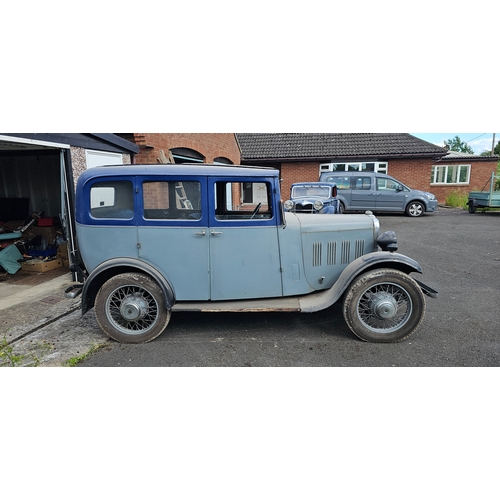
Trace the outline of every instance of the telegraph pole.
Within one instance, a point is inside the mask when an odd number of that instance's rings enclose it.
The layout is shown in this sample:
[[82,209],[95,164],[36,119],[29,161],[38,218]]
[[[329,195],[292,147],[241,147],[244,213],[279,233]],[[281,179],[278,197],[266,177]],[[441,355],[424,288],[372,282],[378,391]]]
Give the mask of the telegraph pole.
[[492,145],[491,152],[491,156],[494,156],[494,152],[495,140],[495,133],[493,133]]

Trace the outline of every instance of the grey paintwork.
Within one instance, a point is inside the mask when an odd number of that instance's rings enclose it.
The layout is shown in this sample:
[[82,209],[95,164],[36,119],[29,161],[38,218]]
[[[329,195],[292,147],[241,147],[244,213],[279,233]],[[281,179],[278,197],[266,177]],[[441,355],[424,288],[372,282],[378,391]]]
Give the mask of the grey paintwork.
[[438,204],[436,197],[431,193],[412,189],[389,175],[372,172],[340,171],[338,172],[323,172],[320,177],[321,181],[337,183],[337,195],[347,211],[367,210],[395,212],[405,211],[412,202],[421,202],[426,212],[433,212],[437,210]]

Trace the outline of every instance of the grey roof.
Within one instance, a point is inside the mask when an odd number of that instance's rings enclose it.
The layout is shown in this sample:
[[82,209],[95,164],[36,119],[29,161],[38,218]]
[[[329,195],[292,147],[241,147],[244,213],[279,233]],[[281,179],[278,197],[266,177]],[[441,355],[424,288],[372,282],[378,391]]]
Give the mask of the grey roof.
[[240,146],[243,161],[262,160],[292,160],[311,159],[322,160],[348,158],[366,158],[415,157],[440,157],[448,153],[445,149],[405,133],[258,133],[237,133],[236,136]]
[[498,161],[499,157],[497,156],[483,156],[467,153],[452,151],[448,151],[447,155],[446,155],[440,159],[444,162],[447,161],[466,160],[483,161]]

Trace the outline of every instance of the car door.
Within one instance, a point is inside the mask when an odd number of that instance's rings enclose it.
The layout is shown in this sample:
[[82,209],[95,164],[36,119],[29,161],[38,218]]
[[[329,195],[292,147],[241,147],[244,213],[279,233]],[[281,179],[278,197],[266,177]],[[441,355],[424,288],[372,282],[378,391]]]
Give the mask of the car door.
[[376,202],[375,195],[376,193],[372,179],[372,176],[360,174],[362,175],[353,175],[351,179],[351,204],[350,209],[355,210],[374,210]]
[[161,271],[173,287],[176,300],[195,300],[199,301],[210,300],[209,253],[209,237],[207,207],[206,178],[183,177],[163,179],[145,177],[139,182],[140,186],[142,212],[138,229],[139,258],[148,262]]
[[210,178],[208,184],[209,205],[210,275],[210,294],[212,300],[224,300],[274,297],[282,295],[282,282],[278,236],[278,219],[277,206],[274,202],[274,190],[272,178],[266,179],[238,178],[234,179],[220,178]]
[[406,193],[403,185],[394,179],[386,177],[380,177],[376,176],[376,183],[377,194],[376,199],[376,210],[393,211],[403,211],[406,204]]

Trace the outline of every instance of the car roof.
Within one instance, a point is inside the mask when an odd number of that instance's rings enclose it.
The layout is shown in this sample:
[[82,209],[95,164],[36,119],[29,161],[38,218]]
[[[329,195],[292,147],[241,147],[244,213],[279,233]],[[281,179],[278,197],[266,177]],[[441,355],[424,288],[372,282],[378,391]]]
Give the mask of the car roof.
[[389,175],[372,171],[331,171],[327,172],[323,172],[321,173],[321,177],[333,176],[334,175],[348,176],[357,175],[368,174],[372,174],[376,175],[380,177],[384,177],[393,179],[393,177],[389,176]]
[[334,182],[328,182],[322,181],[320,182],[304,182],[294,183],[290,186],[292,187],[297,186],[329,186],[329,187],[335,184]]
[[155,175],[163,176],[167,175],[220,176],[238,176],[242,177],[246,176],[259,177],[276,177],[280,174],[277,169],[269,167],[260,167],[233,165],[209,164],[198,163],[194,164],[133,164],[115,165],[96,167],[85,170],[79,177],[79,181],[83,182],[91,178],[100,177],[118,176]]

